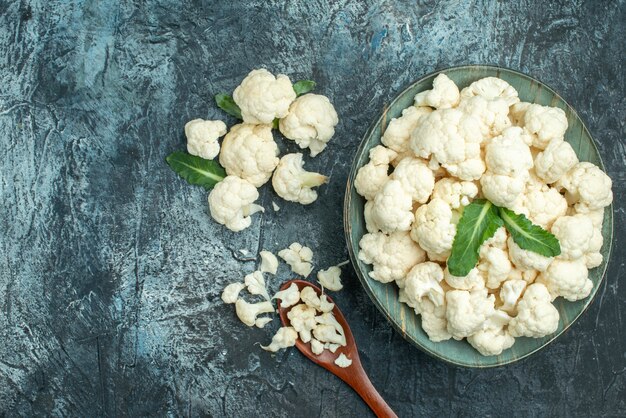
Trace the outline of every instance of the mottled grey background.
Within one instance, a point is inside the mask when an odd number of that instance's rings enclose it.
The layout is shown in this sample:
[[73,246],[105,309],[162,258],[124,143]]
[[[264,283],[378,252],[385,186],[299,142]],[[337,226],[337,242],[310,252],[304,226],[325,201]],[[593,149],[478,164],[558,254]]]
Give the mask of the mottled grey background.
[[[623,280],[626,182],[625,162],[624,1],[311,1],[96,1],[0,0],[0,416],[252,416],[355,417],[371,414],[357,396],[344,384],[291,349],[272,357],[254,344],[267,341],[277,322],[265,330],[247,329],[219,299],[220,289],[256,267],[237,250],[280,249],[296,239],[316,249],[316,264],[322,268],[346,259],[341,216],[344,186],[353,152],[366,128],[387,102],[412,81],[433,70],[466,63],[496,64],[527,72],[557,89],[578,111],[596,139],[614,185],[616,225],[614,255],[605,281],[589,311],[557,343],[518,364],[486,371],[450,367],[425,355],[396,334],[369,300],[349,268],[345,277],[346,290],[335,296],[352,325],[365,368],[386,399],[400,416],[626,416],[626,285]],[[306,165],[332,177],[315,204],[305,207],[280,201],[267,186],[261,190],[262,205],[277,200],[283,210],[256,216],[252,228],[236,235],[213,223],[207,214],[206,191],[183,183],[164,163],[165,155],[184,146],[183,123],[192,118],[224,118],[211,101],[216,92],[231,91],[250,69],[261,66],[290,75],[293,79],[312,78],[335,105],[341,120],[331,146]],[[270,285],[273,289],[290,276],[284,267]],[[278,140],[282,150],[295,150],[294,145]]]

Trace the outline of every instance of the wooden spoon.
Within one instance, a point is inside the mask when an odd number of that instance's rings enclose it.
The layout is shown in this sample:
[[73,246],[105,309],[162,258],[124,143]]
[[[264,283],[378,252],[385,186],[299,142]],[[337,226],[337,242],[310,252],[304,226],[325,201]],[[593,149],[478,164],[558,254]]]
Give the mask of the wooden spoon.
[[[345,334],[347,346],[338,348],[334,354],[329,350],[324,350],[320,355],[316,355],[312,352],[310,344],[297,339],[296,346],[299,351],[315,363],[336,375],[356,391],[378,417],[398,418],[397,416],[380,395],[372,384],[362,366],[354,338],[345,318],[335,303],[333,313],[336,319],[343,328]],[[299,280],[291,280],[282,285],[281,290],[288,288],[292,283],[296,284],[300,290],[307,286],[312,287],[318,295],[322,294],[320,289],[307,281]],[[346,368],[339,367],[333,362],[342,353],[352,360],[352,364]],[[291,308],[281,308],[279,303],[279,312],[281,320],[284,326],[290,326],[290,321],[287,315]],[[327,294],[328,301],[333,302],[331,298]]]

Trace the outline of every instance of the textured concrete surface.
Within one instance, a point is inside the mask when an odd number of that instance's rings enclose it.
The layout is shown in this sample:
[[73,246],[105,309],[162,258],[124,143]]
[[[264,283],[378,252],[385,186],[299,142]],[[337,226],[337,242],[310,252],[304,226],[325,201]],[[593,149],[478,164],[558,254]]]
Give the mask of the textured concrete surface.
[[[355,147],[373,118],[403,87],[431,70],[465,63],[492,63],[524,71],[555,87],[578,111],[596,139],[615,186],[615,252],[605,281],[593,306],[562,338],[535,356],[512,366],[483,371],[450,367],[423,354],[396,334],[367,298],[350,268],[345,276],[346,289],[335,297],[352,324],[366,370],[387,400],[400,416],[626,416],[626,293],[623,246],[626,187],[624,122],[626,114],[624,71],[625,5],[623,1],[508,2],[504,1],[231,1],[219,3],[174,0],[124,1],[0,0],[0,416],[254,416],[345,417],[368,416],[368,409],[348,387],[292,350],[271,357],[254,344],[268,341],[277,321],[266,330],[248,329],[235,319],[232,307],[220,303],[220,288],[256,267],[237,250],[280,249],[297,239],[316,249],[316,265],[323,268],[347,258],[340,218],[344,184]],[[187,185],[165,166],[164,156],[184,145],[182,125],[192,117],[223,118],[212,102],[213,93],[232,90],[249,70],[260,65],[297,79],[312,78],[337,107],[341,120],[331,147],[306,165],[332,176],[317,202],[308,208],[282,202],[266,187],[260,200],[268,208],[275,199],[283,210],[266,212],[244,233],[232,234],[207,217],[206,191]],[[284,267],[269,283],[273,289],[290,276]],[[296,149],[279,139],[281,150]]]

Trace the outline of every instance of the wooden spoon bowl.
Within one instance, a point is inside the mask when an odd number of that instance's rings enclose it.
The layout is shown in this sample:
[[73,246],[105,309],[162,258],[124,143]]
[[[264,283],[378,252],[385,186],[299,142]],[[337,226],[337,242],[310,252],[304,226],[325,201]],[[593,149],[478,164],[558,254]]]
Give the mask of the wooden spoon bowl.
[[[324,350],[319,356],[312,352],[310,343],[304,343],[301,339],[296,339],[296,347],[301,353],[315,363],[336,375],[356,391],[378,417],[397,417],[372,384],[361,364],[356,343],[347,321],[336,304],[333,310],[334,317],[343,328],[347,345],[338,348],[334,354],[329,350]],[[282,285],[281,290],[288,288],[292,283],[296,284],[300,290],[307,286],[312,287],[320,297],[323,292],[318,287],[306,281],[300,280],[291,280]],[[333,362],[342,353],[353,362],[351,366],[344,368],[340,367]],[[290,326],[290,321],[287,315],[292,307],[281,308],[279,303],[279,315],[284,326]],[[334,303],[331,298],[326,295],[329,301]]]

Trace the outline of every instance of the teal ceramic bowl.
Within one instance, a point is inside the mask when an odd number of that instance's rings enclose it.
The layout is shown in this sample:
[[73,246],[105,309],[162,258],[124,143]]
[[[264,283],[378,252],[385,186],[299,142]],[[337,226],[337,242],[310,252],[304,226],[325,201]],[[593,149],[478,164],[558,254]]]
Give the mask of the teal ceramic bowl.
[[613,215],[612,206],[606,207],[603,228],[604,245],[602,249],[604,260],[600,266],[591,270],[589,274],[594,286],[590,296],[580,301],[570,303],[559,297],[554,303],[560,314],[559,328],[554,334],[539,339],[517,338],[514,346],[498,356],[483,357],[465,341],[450,340],[437,343],[430,341],[420,325],[420,320],[409,307],[398,301],[397,285],[380,283],[368,277],[371,267],[358,260],[359,242],[366,231],[363,213],[365,200],[355,192],[354,181],[357,172],[368,160],[370,149],[380,144],[384,128],[391,119],[400,116],[403,109],[411,105],[417,93],[431,88],[433,79],[440,73],[444,73],[462,88],[479,79],[490,76],[502,78],[516,88],[522,101],[558,107],[565,111],[569,124],[565,138],[573,147],[581,161],[590,161],[605,170],[600,155],[589,132],[575,111],[553,90],[537,80],[516,71],[491,66],[473,65],[445,69],[426,76],[411,85],[392,101],[367,132],[360,145],[353,162],[347,185],[344,206],[344,225],[348,247],[351,259],[361,283],[376,306],[404,338],[425,352],[441,360],[460,366],[484,368],[505,365],[525,358],[551,343],[570,327],[592,302],[603,279],[610,256],[613,233]]

